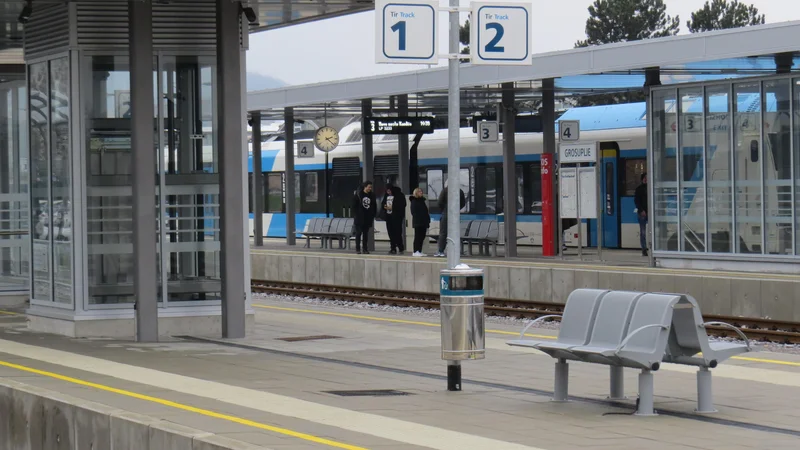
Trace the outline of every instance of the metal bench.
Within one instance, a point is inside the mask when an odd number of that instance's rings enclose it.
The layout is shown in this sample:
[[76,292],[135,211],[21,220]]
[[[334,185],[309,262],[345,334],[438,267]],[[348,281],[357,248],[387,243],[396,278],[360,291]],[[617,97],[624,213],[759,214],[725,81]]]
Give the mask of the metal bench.
[[329,232],[332,219],[328,218],[312,218],[307,222],[305,230],[297,231],[297,233],[303,235],[306,239],[306,245],[303,247],[310,248],[311,239],[321,239],[321,247],[325,247],[325,241],[324,236]]
[[354,228],[354,218],[340,218],[338,219],[334,219],[335,224],[332,223],[329,234],[326,236],[328,240],[338,240],[338,249],[349,247],[349,238],[352,237]]
[[[524,339],[524,334],[533,324],[559,315],[542,317],[528,324],[522,332],[519,339],[506,342],[510,345],[534,348],[556,358],[553,401],[566,401],[568,397],[568,360],[610,365],[610,399],[623,399],[623,367],[639,369],[639,397],[636,415],[654,415],[653,402],[653,372],[658,370],[663,361],[699,366],[698,379],[698,412],[712,412],[711,379],[707,368],[713,368],[721,360],[753,349],[742,332],[728,324],[721,324],[735,330],[747,344],[710,343],[704,327],[712,323],[703,323],[696,301],[689,296],[678,294],[665,294],[579,289],[570,294],[561,319],[561,328],[556,342],[538,341]],[[702,351],[702,357],[694,356]]]

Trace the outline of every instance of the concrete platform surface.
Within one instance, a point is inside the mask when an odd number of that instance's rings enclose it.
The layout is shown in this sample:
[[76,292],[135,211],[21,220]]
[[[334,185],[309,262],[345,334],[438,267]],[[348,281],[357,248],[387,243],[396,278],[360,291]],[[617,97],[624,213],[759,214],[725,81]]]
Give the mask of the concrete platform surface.
[[[440,359],[438,318],[426,314],[417,316],[388,311],[346,309],[254,298],[257,311],[255,333],[242,340],[176,339],[151,345],[100,339],[73,339],[27,332],[19,322],[0,327],[0,376],[226,437],[279,450],[327,448],[366,449],[586,449],[797,449],[800,435],[800,355],[761,353],[733,360],[713,370],[717,414],[695,415],[695,374],[692,368],[667,364],[655,374],[656,418],[632,417],[637,389],[635,370],[626,371],[625,392],[629,400],[615,404],[607,403],[608,369],[597,365],[571,363],[570,393],[573,401],[563,404],[552,403],[553,359],[533,351],[508,347],[504,341],[518,334],[520,326],[487,323],[487,359],[463,363],[464,384],[462,393],[446,391],[445,363]],[[389,390],[401,395],[364,395],[366,390]],[[538,329],[530,333],[552,337],[553,331]]]

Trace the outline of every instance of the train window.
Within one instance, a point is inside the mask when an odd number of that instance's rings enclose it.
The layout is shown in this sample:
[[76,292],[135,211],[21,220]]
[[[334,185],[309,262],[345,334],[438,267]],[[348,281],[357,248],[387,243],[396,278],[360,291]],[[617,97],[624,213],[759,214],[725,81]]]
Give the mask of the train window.
[[636,188],[641,184],[641,175],[646,172],[646,159],[642,158],[640,159],[624,159],[624,176],[623,185],[624,189],[622,195],[625,196],[634,196]]
[[301,212],[302,210],[301,200],[302,196],[301,185],[301,172],[295,172],[294,183],[295,181],[295,212]]
[[347,138],[345,142],[350,143],[357,142],[361,141],[362,137],[361,132],[359,129],[354,129]]
[[460,210],[461,213],[468,213],[471,211],[470,204],[470,172],[468,168],[462,168],[459,173],[460,189],[464,192],[466,201],[465,207]]
[[305,172],[305,202],[319,202],[319,191],[318,174],[315,172]]
[[487,167],[486,170],[485,203],[486,201],[484,213],[493,214],[497,214],[497,184],[496,169],[493,167]]
[[253,173],[249,173],[248,176],[248,199],[249,199],[248,203],[249,213],[253,213],[254,206],[253,185],[253,179],[254,181]]
[[542,214],[541,189],[542,185],[541,176],[541,164],[532,164],[530,172],[531,177],[530,188],[531,214]]
[[606,215],[614,215],[614,201],[610,200],[614,192],[614,184],[615,180],[614,173],[614,164],[610,162],[605,162],[605,184],[606,182],[605,191],[605,205]]
[[427,170],[427,180],[428,200],[429,206],[435,206],[434,209],[438,209],[437,202],[439,196],[442,191],[444,182],[443,175],[443,171],[440,169]]
[[273,213],[277,212],[280,213],[283,209],[283,173],[268,173],[266,187],[267,191],[265,208],[265,212]]
[[516,165],[515,172],[516,170],[517,185],[516,189],[517,199],[517,213],[520,214],[524,212],[524,190],[523,167],[520,165]]

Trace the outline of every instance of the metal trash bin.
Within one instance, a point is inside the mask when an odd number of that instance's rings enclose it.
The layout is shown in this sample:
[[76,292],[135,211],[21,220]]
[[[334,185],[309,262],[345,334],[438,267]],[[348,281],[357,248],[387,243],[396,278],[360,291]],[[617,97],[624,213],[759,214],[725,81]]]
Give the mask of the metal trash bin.
[[484,273],[483,269],[470,268],[463,264],[454,269],[445,269],[440,271],[440,297],[442,360],[453,361],[485,359],[484,289]]

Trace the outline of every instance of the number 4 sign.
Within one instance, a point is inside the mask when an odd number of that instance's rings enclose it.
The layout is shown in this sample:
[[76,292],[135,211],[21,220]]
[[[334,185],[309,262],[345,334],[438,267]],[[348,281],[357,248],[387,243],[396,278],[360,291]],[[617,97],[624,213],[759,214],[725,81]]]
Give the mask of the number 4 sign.
[[562,120],[558,122],[559,126],[559,140],[565,142],[576,142],[580,140],[580,122],[576,120]]
[[483,3],[473,2],[471,6],[474,26],[471,27],[471,42],[476,44],[471,46],[471,63],[475,65],[481,64],[488,65],[531,65],[531,3]]

